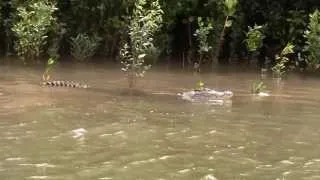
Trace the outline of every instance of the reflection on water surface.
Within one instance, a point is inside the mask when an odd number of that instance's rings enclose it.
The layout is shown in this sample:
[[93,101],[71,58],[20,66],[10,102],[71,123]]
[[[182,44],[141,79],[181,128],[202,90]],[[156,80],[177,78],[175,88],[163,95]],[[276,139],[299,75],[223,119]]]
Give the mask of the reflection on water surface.
[[59,79],[67,79],[85,82],[91,85],[93,89],[49,88],[40,88],[39,83],[40,71],[30,68],[1,67],[0,88],[0,169],[0,179],[72,179],[79,180],[98,179],[215,179],[223,180],[236,179],[254,180],[261,179],[320,179],[320,120],[320,87],[317,79],[303,80],[293,76],[277,85],[271,79],[265,80],[272,93],[270,97],[253,97],[248,93],[250,85],[258,77],[252,73],[229,72],[221,74],[212,73],[201,76],[209,88],[230,89],[235,93],[231,105],[192,104],[181,100],[175,94],[192,88],[198,79],[190,73],[174,72],[150,72],[146,78],[139,83],[139,87],[143,87],[145,92],[138,96],[130,97],[123,91],[126,87],[126,81],[117,69],[91,68],[57,69],[55,76]]

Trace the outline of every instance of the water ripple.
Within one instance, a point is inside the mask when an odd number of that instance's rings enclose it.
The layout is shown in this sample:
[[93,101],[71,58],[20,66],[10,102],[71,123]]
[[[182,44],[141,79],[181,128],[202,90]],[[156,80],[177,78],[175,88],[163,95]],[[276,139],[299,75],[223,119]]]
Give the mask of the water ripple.
[[31,177],[27,177],[27,179],[47,179],[50,177],[48,176],[29,176]]

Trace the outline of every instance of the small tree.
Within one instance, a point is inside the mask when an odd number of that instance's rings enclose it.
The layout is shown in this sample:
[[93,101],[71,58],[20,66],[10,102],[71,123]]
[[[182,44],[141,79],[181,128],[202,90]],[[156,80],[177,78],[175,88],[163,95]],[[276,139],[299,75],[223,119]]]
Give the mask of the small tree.
[[129,27],[129,43],[125,43],[120,51],[121,61],[124,67],[122,69],[127,75],[130,89],[134,87],[137,77],[143,77],[144,73],[149,69],[150,69],[151,65],[146,65],[144,59],[150,49],[154,48],[153,41],[153,36],[156,31],[158,31],[162,22],[162,16],[163,12],[158,1],[158,0],[153,1],[141,0],[137,0],[135,3],[135,8],[134,8]]
[[280,54],[281,55],[277,55],[276,58],[277,64],[271,68],[273,72],[275,76],[276,74],[276,77],[281,78],[281,77],[286,71],[286,64],[289,60],[289,58],[285,56],[294,52],[294,45],[292,43],[288,43],[285,48],[284,48]]
[[229,19],[231,15],[232,17],[236,11],[236,8],[238,4],[238,0],[224,0],[225,16],[226,16],[225,19],[222,31],[220,34],[219,45],[217,50],[217,54],[215,55],[219,56],[220,54],[221,48],[223,47],[224,43],[224,39],[226,28],[233,26],[232,25],[232,20]]
[[310,21],[308,25],[308,30],[306,30],[304,34],[307,40],[306,42],[307,44],[305,48],[305,49],[309,54],[307,58],[307,61],[309,65],[312,69],[318,69],[320,64],[320,19],[320,14],[319,10],[316,10],[315,12],[309,15]]
[[265,37],[263,33],[263,26],[260,26],[254,25],[254,27],[249,27],[249,31],[247,32],[245,42],[249,51],[249,52],[253,53],[257,51],[256,50],[262,46],[263,42],[262,42]]
[[18,14],[18,21],[16,21],[11,30],[16,34],[18,40],[15,44],[15,50],[17,51],[19,58],[20,56],[25,64],[28,61],[33,61],[37,59],[42,51],[44,46],[47,42],[47,34],[50,30],[50,28],[55,20],[53,14],[56,9],[56,5],[49,2],[45,0],[40,1],[32,2],[27,5],[27,7],[21,6],[17,8]]
[[247,33],[246,34],[246,38],[244,41],[247,47],[249,56],[250,59],[249,58],[249,62],[252,57],[257,56],[258,49],[262,47],[263,43],[263,39],[265,38],[264,31],[264,27],[262,26],[254,25],[254,27],[248,27],[249,29]]
[[50,72],[51,74],[51,72],[55,66],[57,62],[56,61],[54,58],[49,58],[46,64],[45,70],[42,76],[42,80],[45,81],[49,81],[51,77]]
[[199,66],[201,66],[203,57],[205,53],[207,53],[213,48],[209,45],[208,40],[208,36],[213,28],[212,24],[209,21],[206,25],[205,23],[200,16],[199,18],[198,16],[198,23],[199,27],[196,31],[194,35],[195,36],[196,36],[199,43],[199,47],[198,51],[199,55]]
[[266,86],[263,81],[259,80],[261,81],[256,81],[252,84],[251,89],[251,93],[256,94],[258,94],[266,90],[267,87]]

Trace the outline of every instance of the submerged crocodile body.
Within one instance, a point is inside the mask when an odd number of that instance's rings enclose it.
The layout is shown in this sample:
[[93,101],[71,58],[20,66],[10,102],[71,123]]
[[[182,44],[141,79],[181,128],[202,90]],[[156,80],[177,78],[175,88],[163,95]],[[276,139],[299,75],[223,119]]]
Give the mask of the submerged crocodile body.
[[86,84],[82,84],[77,82],[69,81],[45,81],[40,85],[44,86],[55,87],[64,87],[79,88],[87,88],[90,87]]
[[207,88],[205,88],[201,90],[194,90],[186,92],[183,92],[181,95],[182,99],[185,100],[193,102],[210,102],[219,101],[230,100],[233,96],[233,92],[229,91],[218,91]]

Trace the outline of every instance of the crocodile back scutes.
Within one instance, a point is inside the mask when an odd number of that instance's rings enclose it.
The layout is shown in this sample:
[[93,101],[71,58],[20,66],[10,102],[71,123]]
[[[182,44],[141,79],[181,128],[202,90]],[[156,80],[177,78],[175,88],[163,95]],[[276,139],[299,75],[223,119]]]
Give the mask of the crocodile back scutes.
[[40,85],[44,86],[55,87],[64,87],[79,88],[87,88],[90,87],[86,84],[82,84],[77,82],[71,81],[45,81]]

